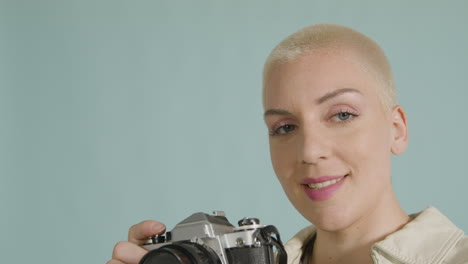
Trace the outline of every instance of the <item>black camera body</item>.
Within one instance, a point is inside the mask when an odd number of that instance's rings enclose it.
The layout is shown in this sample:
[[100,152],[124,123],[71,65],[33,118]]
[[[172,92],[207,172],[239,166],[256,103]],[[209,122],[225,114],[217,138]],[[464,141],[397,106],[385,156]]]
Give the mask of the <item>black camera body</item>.
[[[170,231],[164,235],[151,237],[143,247],[150,251],[141,259],[140,264],[257,264],[271,264],[275,263],[286,264],[287,260],[287,256],[281,241],[277,229],[273,226],[269,226],[261,225],[258,219],[254,218],[244,218],[238,222],[238,227],[233,226],[227,219],[223,212],[215,211],[212,215],[201,213],[195,213],[178,224]],[[275,254],[276,254],[279,261],[275,262]]]

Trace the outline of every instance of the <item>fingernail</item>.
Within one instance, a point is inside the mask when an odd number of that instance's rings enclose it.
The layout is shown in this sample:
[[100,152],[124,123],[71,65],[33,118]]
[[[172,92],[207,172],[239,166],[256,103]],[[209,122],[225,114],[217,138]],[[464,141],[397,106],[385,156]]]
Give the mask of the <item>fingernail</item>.
[[153,226],[153,230],[156,232],[160,232],[164,230],[164,226],[163,225],[159,223],[155,223]]

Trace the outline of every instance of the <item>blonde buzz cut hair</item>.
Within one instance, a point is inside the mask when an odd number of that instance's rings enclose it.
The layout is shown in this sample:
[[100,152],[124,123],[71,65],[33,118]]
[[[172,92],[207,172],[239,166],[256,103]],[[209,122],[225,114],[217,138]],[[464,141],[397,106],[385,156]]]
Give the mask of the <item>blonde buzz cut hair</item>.
[[304,28],[294,33],[283,40],[272,50],[265,63],[263,72],[264,86],[266,79],[272,68],[276,65],[293,61],[302,56],[316,51],[346,54],[350,53],[357,55],[358,61],[361,65],[363,70],[375,77],[380,87],[379,95],[384,109],[391,110],[397,103],[396,90],[394,86],[394,81],[393,76],[389,62],[383,51],[377,43],[363,34],[350,28],[339,25],[331,24],[316,24]]

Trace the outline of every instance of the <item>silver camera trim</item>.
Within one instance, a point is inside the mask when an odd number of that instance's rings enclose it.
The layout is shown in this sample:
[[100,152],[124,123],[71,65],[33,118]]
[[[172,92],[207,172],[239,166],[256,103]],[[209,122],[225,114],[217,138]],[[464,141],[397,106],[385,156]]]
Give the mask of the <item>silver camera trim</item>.
[[[259,224],[246,225],[238,227],[233,226],[224,218],[225,214],[221,211],[213,212],[213,215],[207,215],[203,213],[196,213],[175,226],[170,232],[171,236],[171,240],[161,243],[151,243],[155,240],[150,239],[148,244],[144,245],[143,247],[148,250],[153,250],[178,241],[188,241],[202,245],[205,245],[214,250],[219,257],[222,264],[228,264],[227,256],[225,254],[225,249],[228,248],[255,247],[259,247],[263,244],[255,238],[255,231],[266,226]],[[218,223],[209,217],[224,217]]]

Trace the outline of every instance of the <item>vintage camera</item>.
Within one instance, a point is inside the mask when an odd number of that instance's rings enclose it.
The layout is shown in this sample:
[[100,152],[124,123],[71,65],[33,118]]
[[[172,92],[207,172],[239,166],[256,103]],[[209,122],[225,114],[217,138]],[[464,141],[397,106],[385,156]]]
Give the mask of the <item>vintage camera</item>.
[[[287,260],[287,255],[282,244],[278,231],[274,226],[270,225],[269,226],[261,225],[258,219],[254,218],[244,218],[238,222],[239,227],[234,227],[226,218],[224,212],[216,211],[211,215],[197,212],[176,225],[172,230],[163,235],[151,237],[143,247],[150,251],[141,259],[140,264],[237,264],[271,264],[275,263],[286,264]],[[275,262],[275,253],[277,256],[277,262]]]

